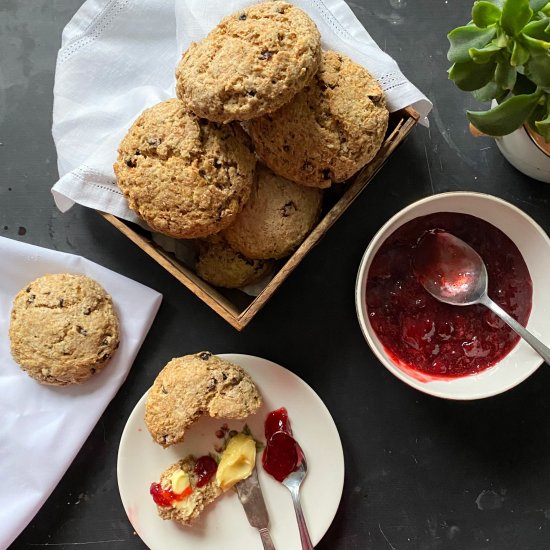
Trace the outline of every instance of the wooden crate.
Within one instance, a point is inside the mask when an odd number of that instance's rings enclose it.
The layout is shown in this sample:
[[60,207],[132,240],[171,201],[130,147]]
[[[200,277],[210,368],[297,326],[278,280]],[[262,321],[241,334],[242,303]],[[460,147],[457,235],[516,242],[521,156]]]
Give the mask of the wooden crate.
[[319,222],[300,246],[290,257],[279,263],[274,277],[256,298],[252,297],[239,290],[219,289],[212,286],[198,277],[193,271],[184,265],[170,253],[166,252],[153,241],[148,233],[138,226],[120,219],[110,214],[102,213],[103,217],[123,233],[209,306],[239,331],[243,329],[263,306],[281,284],[297,266],[303,258],[343,213],[380,169],[395,149],[407,136],[418,121],[420,115],[411,107],[407,107],[390,115],[389,127],[383,145],[374,159],[346,183],[334,185],[325,197],[324,213]]

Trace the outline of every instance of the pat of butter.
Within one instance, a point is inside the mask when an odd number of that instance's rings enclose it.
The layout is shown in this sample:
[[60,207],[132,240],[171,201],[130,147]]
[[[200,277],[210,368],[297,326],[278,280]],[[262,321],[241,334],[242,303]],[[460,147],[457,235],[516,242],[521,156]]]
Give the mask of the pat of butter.
[[172,473],[170,479],[171,489],[174,494],[180,494],[184,492],[190,484],[189,478],[188,474],[179,469]]
[[226,491],[238,482],[249,477],[255,467],[256,455],[256,444],[254,440],[251,436],[240,433],[232,438],[228,443],[226,448],[222,455],[216,474],[217,485],[224,491]]

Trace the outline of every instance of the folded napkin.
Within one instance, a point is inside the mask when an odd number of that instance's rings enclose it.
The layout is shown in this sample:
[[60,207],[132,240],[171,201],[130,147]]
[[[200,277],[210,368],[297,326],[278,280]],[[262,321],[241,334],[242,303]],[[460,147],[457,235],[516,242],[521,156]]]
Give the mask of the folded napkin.
[[[112,167],[119,143],[134,120],[145,108],[175,95],[175,68],[183,52],[192,41],[200,40],[226,15],[251,4],[252,0],[103,0],[87,0],[64,30],[56,68],[52,131],[58,154],[59,179],[52,190],[58,209],[67,211],[75,202],[135,222],[140,221],[117,188]],[[377,77],[385,91],[391,112],[412,104],[417,109],[424,124],[432,103],[403,76],[394,60],[379,48],[343,0],[291,0],[312,17],[321,32],[323,47],[340,51],[364,66]]]
[[[7,548],[31,520],[53,490],[73,460],[105,409],[124,381],[160,306],[162,296],[155,291],[81,257],[38,247],[0,237],[0,353],[0,419],[0,487],[0,548]],[[99,282],[112,297],[119,317],[121,329],[120,347],[104,370],[80,385],[60,387],[42,385],[32,379],[18,367],[11,356],[8,333],[12,301],[18,291],[31,281],[43,274],[64,272],[87,275]]]

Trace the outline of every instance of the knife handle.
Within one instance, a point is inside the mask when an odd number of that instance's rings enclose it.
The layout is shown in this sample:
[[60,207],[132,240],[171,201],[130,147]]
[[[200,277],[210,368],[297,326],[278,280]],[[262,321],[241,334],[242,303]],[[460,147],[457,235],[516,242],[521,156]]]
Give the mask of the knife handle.
[[265,550],[275,550],[275,547],[270,536],[269,532],[267,528],[261,528],[263,529],[259,529],[259,531],[264,549]]

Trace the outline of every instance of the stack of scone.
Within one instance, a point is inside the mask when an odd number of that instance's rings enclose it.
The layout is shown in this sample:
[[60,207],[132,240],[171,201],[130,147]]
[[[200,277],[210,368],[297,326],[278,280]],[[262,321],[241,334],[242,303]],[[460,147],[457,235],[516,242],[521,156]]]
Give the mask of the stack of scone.
[[313,21],[300,9],[284,1],[270,1],[248,7],[223,19],[201,42],[192,44],[183,56],[176,70],[177,97],[149,108],[139,116],[120,145],[114,168],[119,185],[132,207],[153,230],[175,238],[200,239],[196,269],[199,276],[219,287],[241,287],[263,278],[276,260],[293,253],[311,230],[321,214],[322,189],[346,180],[373,159],[383,142],[388,122],[388,112],[381,87],[368,71],[340,53],[321,50],[320,35]]

